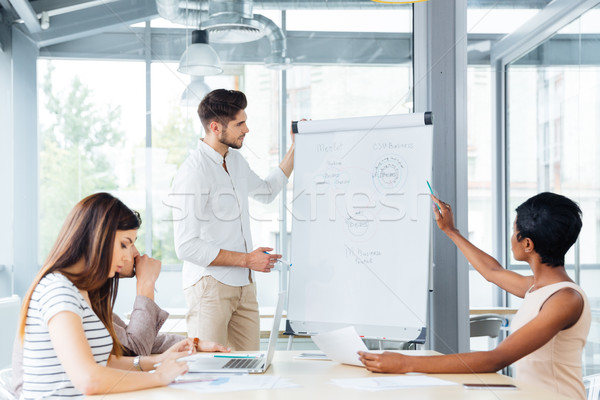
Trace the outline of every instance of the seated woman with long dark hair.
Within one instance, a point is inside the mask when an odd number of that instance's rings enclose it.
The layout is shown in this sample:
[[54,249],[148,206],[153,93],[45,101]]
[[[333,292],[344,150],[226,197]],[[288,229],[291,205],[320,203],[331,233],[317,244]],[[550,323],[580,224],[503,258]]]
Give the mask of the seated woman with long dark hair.
[[[132,257],[132,250],[141,221],[138,215],[109,193],[97,193],[80,201],[69,214],[47,259],[25,296],[20,317],[19,334],[23,344],[23,397],[28,398],[67,397],[72,398],[85,395],[113,393],[163,386],[173,381],[176,376],[187,372],[187,364],[174,360],[188,353],[186,346],[175,346],[163,354],[143,358],[140,365],[134,365],[135,358],[122,356],[123,349],[115,333],[112,320],[112,309],[117,292],[118,282],[116,275]],[[154,373],[140,372],[153,370],[156,363],[161,363]]]

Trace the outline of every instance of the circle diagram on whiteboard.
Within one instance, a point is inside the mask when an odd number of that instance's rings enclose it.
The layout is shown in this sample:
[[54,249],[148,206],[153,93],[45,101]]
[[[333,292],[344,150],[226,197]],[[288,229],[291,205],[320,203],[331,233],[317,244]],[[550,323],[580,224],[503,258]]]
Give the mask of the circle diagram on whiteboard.
[[353,241],[358,242],[366,241],[372,238],[376,229],[376,221],[374,220],[374,216],[369,213],[365,213],[364,211],[350,211],[345,218],[347,237]]
[[397,191],[405,185],[408,172],[407,164],[399,155],[388,155],[376,163],[372,174],[373,182],[377,190],[384,193],[392,191]]

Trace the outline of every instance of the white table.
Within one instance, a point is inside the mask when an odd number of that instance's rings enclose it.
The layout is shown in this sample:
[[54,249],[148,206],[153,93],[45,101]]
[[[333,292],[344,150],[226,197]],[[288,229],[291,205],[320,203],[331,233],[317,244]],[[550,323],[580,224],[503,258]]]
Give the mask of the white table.
[[[149,400],[186,400],[209,399],[280,400],[334,400],[395,399],[428,400],[437,399],[452,400],[456,399],[483,400],[567,400],[567,398],[532,385],[497,373],[467,374],[437,374],[432,376],[459,383],[511,383],[517,385],[518,390],[466,390],[461,385],[441,387],[402,389],[374,392],[340,388],[330,382],[332,378],[351,378],[391,376],[371,373],[364,368],[339,364],[331,361],[301,360],[294,360],[293,356],[300,352],[294,351],[277,351],[274,362],[266,373],[290,379],[294,383],[302,386],[297,388],[217,393],[199,393],[166,387],[134,392],[87,397],[90,399],[117,400],[140,399]],[[431,351],[406,351],[405,354],[437,354]]]

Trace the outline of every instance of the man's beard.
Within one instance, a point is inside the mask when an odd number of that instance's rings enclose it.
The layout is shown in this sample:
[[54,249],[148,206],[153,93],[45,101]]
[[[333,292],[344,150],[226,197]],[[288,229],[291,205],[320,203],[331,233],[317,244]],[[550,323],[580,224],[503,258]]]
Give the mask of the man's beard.
[[220,143],[224,144],[230,147],[230,148],[239,149],[242,147],[243,143],[239,144],[238,145],[237,140],[232,140],[231,135],[229,135],[227,129],[224,129],[220,139]]

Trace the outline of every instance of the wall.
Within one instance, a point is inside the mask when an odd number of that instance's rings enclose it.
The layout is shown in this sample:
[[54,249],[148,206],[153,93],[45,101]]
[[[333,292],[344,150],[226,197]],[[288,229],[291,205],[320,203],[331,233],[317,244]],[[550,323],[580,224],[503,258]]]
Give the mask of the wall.
[[[0,129],[0,167],[0,185],[4,188],[13,188],[13,157],[12,100],[12,86],[11,82],[12,72],[11,60],[12,56],[11,46],[12,35],[9,27],[0,23],[0,74],[0,121],[2,121],[2,129]],[[0,298],[8,296],[12,293],[13,242],[12,238],[13,218],[13,190],[4,190],[4,195],[0,196]]]

